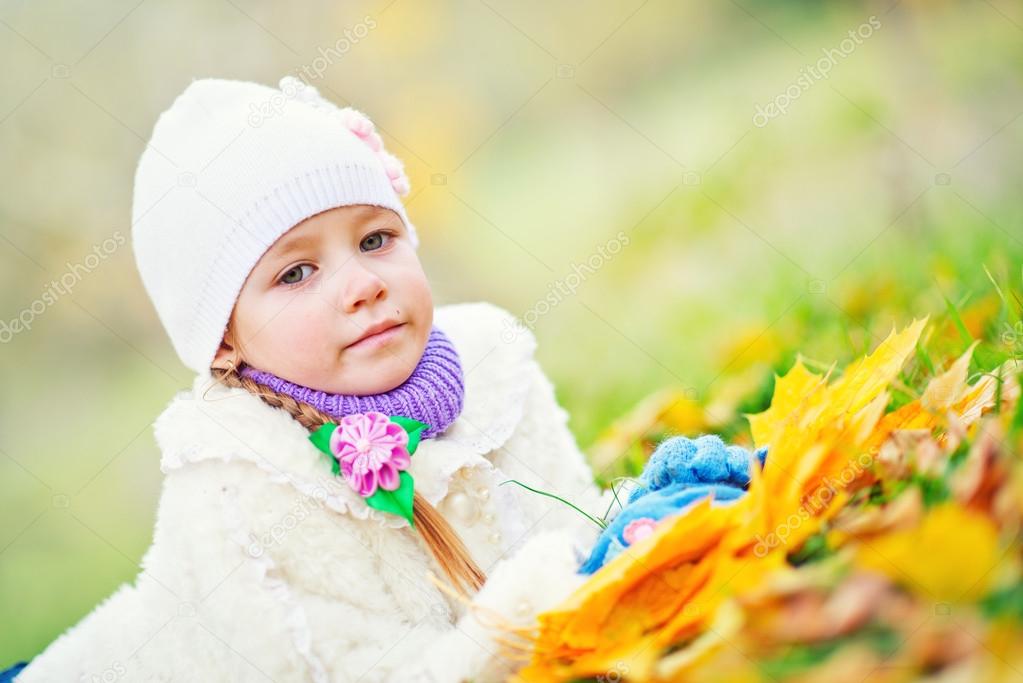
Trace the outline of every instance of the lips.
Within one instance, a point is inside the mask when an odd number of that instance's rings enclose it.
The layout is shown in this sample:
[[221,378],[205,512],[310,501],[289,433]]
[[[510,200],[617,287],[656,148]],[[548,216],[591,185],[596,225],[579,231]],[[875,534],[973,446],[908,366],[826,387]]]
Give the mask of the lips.
[[372,341],[377,338],[382,338],[383,335],[388,335],[389,331],[393,330],[405,324],[390,320],[378,323],[366,328],[361,336],[345,348],[351,348],[365,343],[368,341]]

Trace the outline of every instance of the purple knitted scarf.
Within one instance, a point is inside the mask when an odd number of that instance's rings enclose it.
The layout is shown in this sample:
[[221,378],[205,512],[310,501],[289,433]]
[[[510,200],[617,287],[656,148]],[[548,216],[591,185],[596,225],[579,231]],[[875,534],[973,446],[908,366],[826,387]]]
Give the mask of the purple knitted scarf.
[[450,339],[435,325],[431,330],[423,355],[410,376],[399,386],[386,392],[369,395],[339,394],[325,392],[289,382],[271,373],[243,365],[240,374],[274,390],[311,405],[337,419],[350,414],[377,410],[387,415],[409,417],[429,425],[420,438],[429,438],[443,432],[459,415],[463,407],[464,391],[464,379],[459,356]]

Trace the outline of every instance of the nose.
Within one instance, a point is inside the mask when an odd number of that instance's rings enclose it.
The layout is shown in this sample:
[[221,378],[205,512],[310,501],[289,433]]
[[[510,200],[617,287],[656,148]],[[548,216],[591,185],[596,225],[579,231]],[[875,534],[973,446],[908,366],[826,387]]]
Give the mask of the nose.
[[354,259],[338,274],[343,281],[341,306],[346,313],[353,313],[361,308],[387,297],[387,286],[382,278],[358,259]]

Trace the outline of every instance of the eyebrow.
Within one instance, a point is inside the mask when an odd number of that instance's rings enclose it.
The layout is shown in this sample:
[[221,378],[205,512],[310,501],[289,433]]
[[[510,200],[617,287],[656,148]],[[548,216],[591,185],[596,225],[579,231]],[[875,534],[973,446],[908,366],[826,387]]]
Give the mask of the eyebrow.
[[307,235],[298,237],[292,238],[282,244],[277,246],[274,250],[273,258],[278,259],[282,259],[289,256],[294,253],[317,243],[318,239],[312,236]]

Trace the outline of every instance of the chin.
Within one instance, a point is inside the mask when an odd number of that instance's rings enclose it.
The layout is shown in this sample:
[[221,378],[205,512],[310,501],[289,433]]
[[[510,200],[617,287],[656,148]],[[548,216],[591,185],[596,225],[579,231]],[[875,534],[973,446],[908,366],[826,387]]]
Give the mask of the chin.
[[[419,359],[417,359],[417,363],[412,365],[408,365],[404,363],[383,375],[386,379],[386,384],[391,385],[378,391],[387,391],[400,385],[408,379],[414,371]],[[380,383],[385,383],[382,378]]]
[[345,382],[346,390],[335,392],[359,395],[369,395],[387,392],[401,385],[410,377],[422,358],[427,341],[425,337],[412,343],[410,339],[392,352],[382,350],[379,357],[371,361],[363,361],[360,371]]
[[415,365],[410,366],[403,362],[397,362],[393,365],[383,363],[378,368],[365,373],[360,379],[350,383],[348,391],[344,392],[359,395],[369,395],[387,392],[399,386],[409,378],[415,369]]

